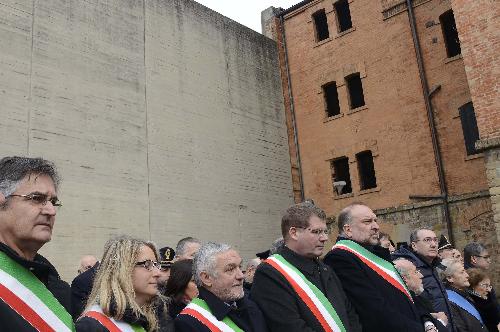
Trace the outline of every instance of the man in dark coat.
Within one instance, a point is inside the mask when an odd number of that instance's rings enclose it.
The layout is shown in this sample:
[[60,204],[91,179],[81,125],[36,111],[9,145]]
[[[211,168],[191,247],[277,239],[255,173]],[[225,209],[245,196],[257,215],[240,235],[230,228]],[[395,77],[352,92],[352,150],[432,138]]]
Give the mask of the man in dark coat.
[[[325,212],[310,203],[306,202],[289,207],[282,219],[281,227],[285,245],[276,251],[277,253],[261,264],[256,271],[251,292],[251,297],[261,308],[271,331],[301,332],[324,331],[325,323],[331,326],[332,322],[339,326],[341,331],[362,331],[356,312],[347,298],[337,277],[333,271],[317,259],[323,252],[325,243],[328,238],[328,229],[325,222],[326,218]],[[321,320],[313,314],[314,305],[300,291],[293,283],[298,284],[305,279],[313,285],[309,287],[303,287],[307,294],[308,288],[320,293],[316,298],[324,300],[330,308],[328,315],[321,315]],[[288,269],[297,273],[287,274]],[[296,276],[292,283],[289,278]]]
[[220,331],[228,327],[232,328],[236,327],[247,332],[266,332],[267,328],[262,313],[256,304],[244,295],[243,286],[244,277],[241,268],[242,259],[237,252],[228,245],[209,242],[202,245],[193,260],[193,276],[199,290],[199,295],[189,303],[174,320],[176,332],[209,332],[213,330],[213,326],[219,327]]
[[0,330],[18,332],[40,330],[70,331],[74,327],[70,313],[70,287],[66,282],[62,281],[53,265],[38,253],[42,246],[50,241],[57,211],[56,208],[61,205],[57,197],[57,189],[59,178],[55,167],[52,163],[40,158],[7,157],[0,160]]
[[80,274],[72,281],[71,286],[71,300],[72,316],[75,321],[82,313],[85,308],[87,300],[89,296],[92,289],[93,282],[99,265],[98,261],[89,269]]
[[410,234],[410,248],[406,247],[402,247],[392,254],[392,259],[400,258],[404,258],[412,262],[423,275],[423,280],[424,292],[420,295],[432,303],[434,312],[444,312],[448,319],[448,327],[450,331],[454,331],[453,322],[450,312],[450,305],[446,293],[445,287],[440,280],[437,272],[434,268],[439,264],[438,251],[438,239],[434,231],[427,229],[417,229]]
[[332,250],[326,255],[324,262],[331,267],[340,278],[343,288],[358,313],[364,331],[393,331],[420,332],[424,331],[424,325],[406,286],[395,269],[391,262],[388,249],[378,246],[379,227],[377,223],[377,217],[369,207],[359,202],[348,206],[341,211],[338,217],[338,224],[340,237]]

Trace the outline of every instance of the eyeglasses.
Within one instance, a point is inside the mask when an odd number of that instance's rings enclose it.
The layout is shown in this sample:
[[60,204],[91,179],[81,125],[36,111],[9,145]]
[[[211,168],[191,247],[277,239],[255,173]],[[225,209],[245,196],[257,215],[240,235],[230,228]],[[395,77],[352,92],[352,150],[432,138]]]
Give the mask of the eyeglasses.
[[482,256],[480,255],[474,255],[474,257],[480,257],[485,259],[486,260],[491,259],[491,256],[489,255]]
[[318,236],[318,237],[322,235],[328,236],[332,233],[331,232],[329,229],[313,229],[302,227],[295,227],[295,228],[307,230],[308,231],[314,235]]
[[139,266],[143,267],[149,271],[153,271],[153,267],[155,267],[159,270],[161,270],[161,263],[153,261],[148,259],[149,260],[146,260],[139,262],[136,263],[135,266]]
[[492,285],[491,284],[481,283],[478,285],[486,289],[492,289]]
[[31,194],[22,195],[16,194],[12,194],[6,197],[22,197],[28,200],[30,200],[37,204],[44,206],[49,202],[55,207],[59,207],[62,206],[62,205],[58,198],[54,196],[55,197],[50,197],[49,195],[41,193],[29,193]]
[[439,241],[437,237],[431,238],[433,237],[426,237],[426,238],[418,240],[415,242],[421,241],[427,244],[430,244],[432,242],[438,243]]

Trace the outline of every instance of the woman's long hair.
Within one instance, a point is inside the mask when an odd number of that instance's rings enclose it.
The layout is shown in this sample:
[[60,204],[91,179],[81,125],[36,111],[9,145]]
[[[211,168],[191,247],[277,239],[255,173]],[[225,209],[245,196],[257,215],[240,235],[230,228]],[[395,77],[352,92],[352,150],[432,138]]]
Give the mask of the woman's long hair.
[[135,292],[133,287],[132,278],[133,271],[141,248],[144,246],[151,248],[158,261],[158,253],[156,247],[153,243],[127,236],[121,236],[110,239],[105,245],[103,257],[97,271],[93,284],[92,290],[87,302],[86,312],[94,304],[98,304],[106,315],[118,320],[122,319],[126,309],[130,308],[136,316],[144,315],[149,324],[149,329],[154,330],[157,326],[157,320],[153,300],[149,303],[143,306],[139,306],[135,300]]
[[174,263],[171,268],[171,273],[166,285],[166,287],[164,295],[169,297],[175,301],[180,302],[189,283],[192,279],[193,275],[192,270],[192,260],[182,260]]

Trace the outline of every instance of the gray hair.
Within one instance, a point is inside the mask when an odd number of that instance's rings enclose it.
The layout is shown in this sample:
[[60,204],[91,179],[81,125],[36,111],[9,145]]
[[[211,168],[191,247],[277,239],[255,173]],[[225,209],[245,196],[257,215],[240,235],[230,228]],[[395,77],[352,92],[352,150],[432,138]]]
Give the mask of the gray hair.
[[246,270],[248,270],[250,268],[256,268],[261,262],[262,261],[258,258],[253,258],[249,260],[246,265]]
[[216,256],[221,253],[225,252],[232,249],[230,245],[222,243],[209,242],[202,245],[199,250],[196,254],[193,261],[193,273],[194,281],[198,287],[203,286],[200,276],[201,272],[204,272],[213,277],[217,277],[215,269],[216,267]]
[[400,257],[393,261],[394,266],[401,276],[408,276],[409,274],[407,267],[401,264],[397,264],[400,263],[401,263],[405,261],[410,263],[413,264],[412,262],[407,259]]
[[459,268],[463,267],[460,261],[458,261],[452,258],[448,258],[441,261],[440,266],[438,266],[436,270],[437,270],[438,274],[440,280],[446,283],[448,277],[450,277],[454,275]]
[[[34,176],[45,175],[49,176],[54,183],[56,191],[61,180],[55,166],[52,162],[39,158],[35,158],[14,156],[12,157],[5,157],[0,160],[0,192],[3,196],[7,197],[15,192],[15,191],[23,179],[27,176],[34,175]],[[7,203],[6,201],[4,204],[0,205],[0,208],[5,208]]]
[[467,244],[464,248],[464,261],[466,265],[472,265],[471,262],[471,258],[474,256],[479,256],[484,251],[488,249],[483,245],[483,244],[475,242]]
[[177,256],[181,256],[185,254],[186,249],[189,244],[194,243],[201,244],[201,241],[193,237],[186,237],[178,241],[175,251],[175,255]]
[[271,255],[275,254],[278,250],[280,248],[284,246],[284,238],[282,237],[280,237],[273,241],[273,242],[271,246],[269,255]]
[[342,234],[344,226],[351,223],[352,221],[352,217],[351,213],[352,209],[356,206],[364,206],[368,207],[367,205],[361,202],[354,202],[343,208],[339,214],[337,219],[337,223],[339,234]]

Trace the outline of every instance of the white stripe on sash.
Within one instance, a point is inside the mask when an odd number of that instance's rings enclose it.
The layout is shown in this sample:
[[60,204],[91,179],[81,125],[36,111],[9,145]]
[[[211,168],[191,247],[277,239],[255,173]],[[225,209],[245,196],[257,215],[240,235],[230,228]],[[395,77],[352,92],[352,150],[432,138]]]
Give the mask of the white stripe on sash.
[[234,330],[225,323],[221,321],[217,320],[217,318],[211,313],[205,309],[198,305],[192,302],[186,307],[186,309],[188,308],[196,311],[209,321],[223,332],[234,332]]
[[72,331],[64,322],[60,320],[58,316],[29,289],[16,279],[7,273],[0,269],[0,283],[3,285],[13,293],[35,312],[51,327],[56,331]]
[[113,318],[108,316],[103,313],[102,309],[98,305],[94,304],[87,312],[92,311],[98,312],[104,315],[117,327],[123,332],[134,332],[133,328],[127,323],[126,323],[122,321],[118,321]]
[[306,283],[297,273],[285,264],[272,256],[268,258],[280,266],[299,286],[309,297],[313,302],[315,306],[316,306],[327,323],[333,331],[338,332],[342,331],[328,311],[325,307]]

